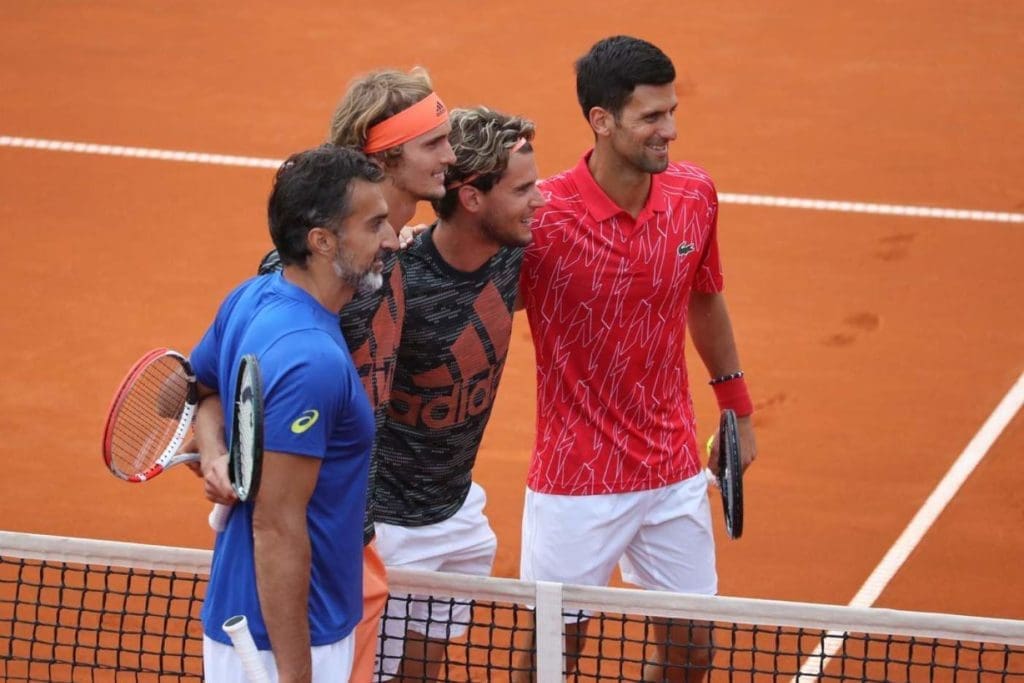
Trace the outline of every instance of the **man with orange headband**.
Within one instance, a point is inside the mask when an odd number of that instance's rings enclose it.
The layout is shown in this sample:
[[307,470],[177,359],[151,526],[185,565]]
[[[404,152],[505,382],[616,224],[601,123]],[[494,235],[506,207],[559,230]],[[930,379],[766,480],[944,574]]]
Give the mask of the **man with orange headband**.
[[[376,71],[354,81],[332,115],[329,138],[336,145],[358,147],[383,166],[385,177],[382,190],[389,208],[389,221],[396,231],[410,222],[420,201],[432,201],[444,195],[445,170],[455,159],[448,137],[451,128],[447,109],[435,92],[425,70],[417,68],[408,73],[391,70]],[[341,328],[375,411],[377,431],[381,428],[389,398],[404,313],[402,270],[394,254],[385,260],[385,285],[374,295],[358,297],[340,313]],[[371,462],[364,534],[364,617],[357,628],[355,661],[352,680],[357,683],[372,679],[380,620],[387,598],[386,570],[374,547],[373,500],[377,456]]]
[[[435,93],[425,70],[417,68],[408,73],[392,70],[375,71],[353,81],[332,116],[328,141],[337,145],[362,149],[384,169],[385,175],[381,188],[388,207],[388,222],[397,230],[412,220],[418,202],[438,199],[445,194],[444,180],[446,167],[455,160],[448,138],[450,130],[447,108]],[[388,401],[404,314],[402,271],[394,253],[383,258],[382,286],[373,293],[359,293],[340,312],[340,325],[356,367],[375,412],[377,432],[382,425]],[[372,495],[368,495],[364,531],[364,595],[363,618],[357,627],[352,682],[371,681],[380,619],[387,597],[385,569],[372,543],[374,535]],[[281,268],[276,250],[264,258],[258,270],[262,275]],[[217,473],[219,490],[230,492],[225,471]],[[377,458],[371,462],[369,491],[373,491]]]
[[[498,542],[484,512],[486,498],[483,489],[472,481],[472,470],[506,360],[523,250],[530,240],[530,225],[534,214],[544,203],[536,184],[538,176],[531,143],[534,133],[533,122],[481,108],[452,111],[450,140],[457,159],[447,171],[448,193],[433,202],[439,220],[401,254],[406,308],[388,414],[374,446],[378,469],[373,493],[378,549],[387,566],[480,575],[490,575]],[[425,596],[392,596],[383,628],[381,670],[385,678],[396,675],[403,681],[444,680],[439,672],[447,639],[464,633],[472,612],[468,604],[427,603]]]

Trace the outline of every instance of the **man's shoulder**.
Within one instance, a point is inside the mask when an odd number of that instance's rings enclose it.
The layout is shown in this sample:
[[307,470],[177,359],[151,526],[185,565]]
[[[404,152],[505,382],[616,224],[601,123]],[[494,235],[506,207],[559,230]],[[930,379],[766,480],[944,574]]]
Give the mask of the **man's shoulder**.
[[681,161],[670,163],[667,169],[660,176],[663,185],[667,190],[676,189],[691,189],[701,190],[715,194],[715,186],[711,175],[701,166],[691,162]]
[[306,385],[319,384],[321,379],[330,377],[335,384],[351,362],[348,352],[340,346],[337,339],[327,331],[315,325],[299,325],[286,329],[279,329],[275,335],[266,337],[264,347],[259,355],[265,377],[281,379],[290,384]]
[[222,300],[217,313],[217,323],[229,326],[244,322],[258,310],[263,300],[263,294],[268,288],[268,283],[265,278],[251,277],[236,285]]
[[430,228],[416,235],[408,246],[396,253],[397,261],[401,268],[406,268],[409,263],[415,261],[429,260],[433,250],[427,247],[431,240],[429,236]]
[[266,341],[267,345],[285,344],[291,347],[300,348],[307,344],[316,344],[337,345],[337,339],[340,335],[336,320],[317,310],[307,303],[283,295],[272,287],[267,287],[251,314],[250,333]]
[[337,336],[327,329],[318,321],[312,318],[295,318],[283,319],[270,315],[256,321],[266,330],[267,345],[282,346],[294,349],[298,351],[308,348],[322,354],[325,349],[331,357],[342,351],[337,342]]
[[563,206],[575,203],[582,203],[582,199],[573,175],[573,169],[569,169],[538,182],[538,186],[547,203],[541,211],[552,206]]
[[538,230],[546,232],[564,225],[578,223],[580,219],[588,213],[585,199],[581,193],[570,169],[541,181],[538,186],[545,200],[545,205],[534,214],[533,229],[536,235]]
[[443,265],[438,254],[426,232],[417,235],[412,243],[398,254],[398,262],[401,269],[401,281],[406,290],[422,285],[429,285],[435,281],[444,280]]

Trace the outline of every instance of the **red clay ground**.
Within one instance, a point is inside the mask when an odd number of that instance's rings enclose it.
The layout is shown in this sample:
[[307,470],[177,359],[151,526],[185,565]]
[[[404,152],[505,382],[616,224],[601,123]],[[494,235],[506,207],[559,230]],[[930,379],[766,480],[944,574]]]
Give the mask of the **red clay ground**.
[[[473,11],[418,1],[394,9],[313,2],[145,5],[127,2],[0,4],[0,134],[279,158],[320,141],[330,112],[350,78],[372,67],[426,65],[449,106],[483,103],[537,120],[540,170],[547,175],[575,162],[589,139],[574,101],[571,62],[597,38],[620,31],[648,37],[673,55],[680,72],[680,137],[673,154],[706,165],[723,191],[1012,211],[1024,211],[1020,180],[1024,167],[1023,5],[1006,0],[983,3],[867,2],[840,6],[795,0],[759,7],[746,2],[636,2],[605,9],[580,0],[551,3],[532,0]],[[761,457],[747,479],[749,521],[742,542],[720,541],[721,589],[726,594],[847,603],[1024,367],[1024,325],[1022,321],[1024,229],[1016,225],[867,216],[723,205],[720,219],[729,301],[757,404]],[[98,453],[103,414],[120,375],[140,352],[160,344],[189,350],[229,287],[251,272],[267,245],[263,214],[271,171],[0,148],[0,245],[4,258],[0,347],[7,371],[0,393],[0,461],[5,466],[0,526],[15,530],[200,546],[211,544],[198,483],[183,471],[142,486],[123,484],[105,472]],[[1024,618],[1024,503],[1020,462],[1024,434],[1019,416],[885,592],[880,605]],[[496,574],[516,574],[522,492],[533,432],[532,355],[525,319],[521,319],[478,470],[500,543]],[[696,398],[702,425],[712,424],[711,394],[697,381]]]

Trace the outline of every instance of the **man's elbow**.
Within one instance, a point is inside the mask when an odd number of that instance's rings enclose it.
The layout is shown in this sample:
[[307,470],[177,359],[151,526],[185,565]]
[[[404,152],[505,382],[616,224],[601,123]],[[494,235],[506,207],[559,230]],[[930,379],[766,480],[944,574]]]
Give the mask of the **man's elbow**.
[[253,510],[252,525],[253,535],[282,540],[303,536],[307,533],[305,510],[293,510],[288,508],[280,509],[268,509],[268,507],[257,504]]

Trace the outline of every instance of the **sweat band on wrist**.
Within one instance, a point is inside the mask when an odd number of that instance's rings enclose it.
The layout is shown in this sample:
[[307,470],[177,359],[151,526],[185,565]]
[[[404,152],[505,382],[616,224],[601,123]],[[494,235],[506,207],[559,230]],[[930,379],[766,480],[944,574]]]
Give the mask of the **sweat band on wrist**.
[[447,109],[436,93],[430,93],[426,98],[371,127],[367,132],[367,139],[363,146],[364,153],[370,154],[395,147],[438,127],[448,120]]
[[731,409],[735,411],[737,417],[745,417],[753,414],[753,404],[744,378],[740,376],[720,383],[711,383],[720,410]]

